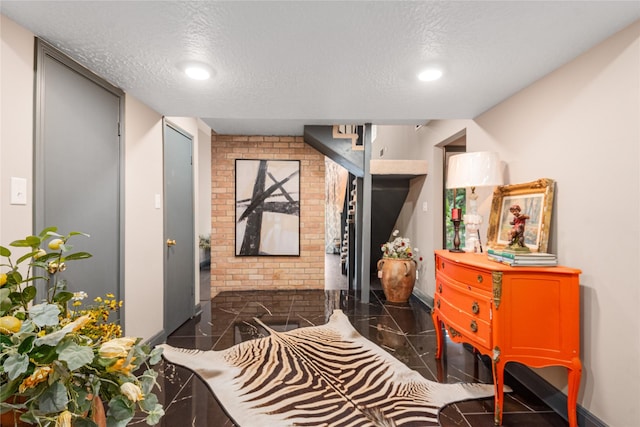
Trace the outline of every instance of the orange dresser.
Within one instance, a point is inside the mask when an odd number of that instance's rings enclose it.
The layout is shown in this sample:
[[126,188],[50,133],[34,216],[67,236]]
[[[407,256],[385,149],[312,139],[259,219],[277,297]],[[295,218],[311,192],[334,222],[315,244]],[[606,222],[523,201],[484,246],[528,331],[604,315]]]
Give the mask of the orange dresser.
[[435,251],[436,277],[436,289],[434,299],[433,319],[436,327],[437,350],[436,358],[441,359],[443,342],[442,325],[446,328],[451,339],[456,342],[469,344],[492,359],[495,394],[495,424],[500,426],[502,419],[504,367],[507,362],[518,362],[536,368],[558,365],[568,368],[568,412],[570,427],[577,427],[576,405],[581,373],[581,363],[579,357],[579,278],[580,270],[563,267],[513,267],[489,260],[485,254],[455,253],[444,250]]

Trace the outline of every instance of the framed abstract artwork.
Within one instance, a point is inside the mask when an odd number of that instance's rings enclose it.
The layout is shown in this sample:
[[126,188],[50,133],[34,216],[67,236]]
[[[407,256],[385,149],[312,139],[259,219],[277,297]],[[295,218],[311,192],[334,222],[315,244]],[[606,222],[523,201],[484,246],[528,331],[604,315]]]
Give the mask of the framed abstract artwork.
[[235,256],[300,256],[300,160],[268,160],[236,159],[235,164]]
[[524,244],[533,252],[547,252],[553,206],[554,188],[555,182],[551,179],[543,178],[532,182],[510,185],[499,186],[494,189],[487,236],[489,248],[505,248],[510,242],[510,231],[514,220],[509,208],[518,205],[522,212],[527,218],[524,231]]

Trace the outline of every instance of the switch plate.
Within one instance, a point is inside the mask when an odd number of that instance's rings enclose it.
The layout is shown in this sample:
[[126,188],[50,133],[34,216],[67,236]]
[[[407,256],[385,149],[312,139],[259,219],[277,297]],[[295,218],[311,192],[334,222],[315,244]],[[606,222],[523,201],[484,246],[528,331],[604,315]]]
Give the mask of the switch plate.
[[27,178],[11,177],[11,197],[10,204],[15,205],[27,205]]
[[155,209],[161,209],[161,203],[162,203],[161,199],[161,195],[159,194],[155,194],[154,203]]
[[428,210],[428,202],[423,202],[422,206],[422,210],[423,212],[427,212]]

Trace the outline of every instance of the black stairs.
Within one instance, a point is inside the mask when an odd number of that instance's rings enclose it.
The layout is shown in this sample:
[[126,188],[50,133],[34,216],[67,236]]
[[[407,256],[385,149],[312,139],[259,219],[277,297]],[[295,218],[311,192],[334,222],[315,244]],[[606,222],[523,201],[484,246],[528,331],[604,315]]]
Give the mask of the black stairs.
[[[304,127],[304,141],[346,169],[349,173],[342,218],[343,231],[341,253],[343,273],[347,275],[350,289],[359,288],[354,282],[357,278],[358,259],[369,257],[370,275],[375,274],[377,262],[381,256],[380,245],[389,239],[408,194],[411,176],[401,175],[371,175],[371,195],[363,194],[361,198],[356,197],[358,190],[362,191],[362,186],[358,189],[358,183],[362,183],[364,175],[364,160],[366,153],[358,148],[354,148],[353,140],[336,136],[335,126],[313,126]],[[363,224],[359,237],[356,221],[356,212],[362,208],[364,197],[370,197],[371,205],[371,220],[369,224]],[[361,253],[356,253],[357,239],[362,239],[362,233],[369,233],[371,244],[361,248]],[[359,139],[363,139],[363,127],[358,125],[356,133]]]

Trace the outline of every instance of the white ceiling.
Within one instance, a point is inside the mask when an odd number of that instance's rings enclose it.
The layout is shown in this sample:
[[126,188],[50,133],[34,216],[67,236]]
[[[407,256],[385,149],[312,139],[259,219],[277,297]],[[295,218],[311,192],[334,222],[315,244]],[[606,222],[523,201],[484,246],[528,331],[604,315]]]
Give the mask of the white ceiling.
[[[104,78],[164,115],[199,117],[220,134],[301,135],[304,124],[421,124],[432,119],[475,117],[640,18],[640,1],[275,1],[0,1],[0,11]],[[180,64],[195,60],[205,62],[216,71],[209,81],[191,81],[180,71]],[[428,65],[439,65],[446,72],[440,81],[428,83],[417,81],[416,74]]]

